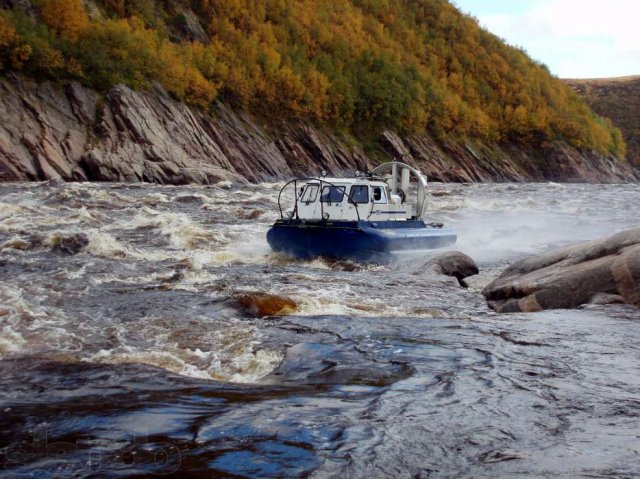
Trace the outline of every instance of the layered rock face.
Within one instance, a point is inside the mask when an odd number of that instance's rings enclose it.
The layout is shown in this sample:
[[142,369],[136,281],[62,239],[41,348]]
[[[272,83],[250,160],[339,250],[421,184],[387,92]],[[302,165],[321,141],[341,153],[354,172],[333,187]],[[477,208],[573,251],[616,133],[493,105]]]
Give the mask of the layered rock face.
[[566,308],[573,308],[586,303],[610,303],[615,302],[626,303],[640,307],[640,227],[618,233],[610,238],[582,243],[524,259],[514,264],[484,289],[483,293],[491,307],[500,312],[538,311],[543,309]]
[[[336,174],[371,169],[374,162],[358,147],[342,141],[335,135],[303,122],[284,119],[269,119],[269,124],[220,104],[211,112],[203,112],[176,101],[159,87],[147,92],[138,92],[121,85],[114,87],[104,97],[74,81],[61,86],[31,81],[22,77],[11,76],[0,83],[0,180],[77,180],[209,184],[221,181],[254,182],[281,179],[297,175],[312,175],[324,170]],[[381,134],[378,147],[390,156],[417,165],[432,179],[446,181],[516,181],[539,180],[603,182],[635,181],[638,175],[629,165],[614,158],[579,152],[561,143],[550,144],[541,151],[525,151],[512,145],[501,146],[455,142],[437,143],[427,135],[402,137],[391,131]]]
[[274,135],[248,116],[234,112],[221,105],[211,115],[192,108],[174,100],[158,86],[151,92],[136,92],[122,85],[114,87],[103,97],[73,81],[59,89],[48,83],[37,84],[18,77],[0,82],[0,108],[5,112],[0,119],[0,180],[40,180],[51,179],[137,182],[142,181],[175,184],[193,183],[206,184],[226,180],[243,182],[285,178],[299,172],[318,174],[323,169],[334,171],[365,169],[369,167],[366,157],[359,151],[349,151],[336,141],[305,125],[292,126]]

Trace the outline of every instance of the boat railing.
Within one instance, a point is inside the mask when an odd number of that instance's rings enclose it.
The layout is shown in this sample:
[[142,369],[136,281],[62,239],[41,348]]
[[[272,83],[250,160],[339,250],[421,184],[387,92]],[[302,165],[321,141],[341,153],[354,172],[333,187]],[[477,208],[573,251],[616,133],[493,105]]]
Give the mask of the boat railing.
[[[426,209],[427,203],[428,184],[426,176],[417,169],[405,163],[399,162],[394,160],[380,165],[373,169],[369,174],[384,176],[388,172],[390,176],[388,181],[392,194],[397,194],[401,191],[408,196],[408,189],[410,178],[412,173],[417,181],[416,199],[415,203],[416,207],[416,218],[423,218]],[[399,187],[399,183],[404,186]]]
[[[321,178],[315,177],[304,177],[294,179],[286,183],[281,189],[278,196],[278,205],[281,219],[285,219],[281,204],[281,197],[283,192],[289,185],[294,184],[294,196],[295,200],[294,209],[290,218],[291,219],[295,213],[296,219],[299,219],[298,210],[298,195],[297,182],[319,181],[319,185],[321,216],[322,220],[326,220],[324,216],[324,207],[322,199],[323,184],[339,189],[340,187]],[[349,192],[348,194],[345,187],[344,195],[346,195],[350,203],[354,205],[358,221],[362,220],[361,219],[359,214],[358,205],[353,199]]]

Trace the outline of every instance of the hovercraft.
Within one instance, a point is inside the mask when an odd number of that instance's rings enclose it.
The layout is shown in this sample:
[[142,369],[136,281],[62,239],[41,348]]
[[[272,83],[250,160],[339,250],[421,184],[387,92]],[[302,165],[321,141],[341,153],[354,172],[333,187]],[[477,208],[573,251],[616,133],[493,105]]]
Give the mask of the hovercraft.
[[[367,174],[356,172],[356,176],[351,178],[330,178],[325,176],[293,179],[283,186],[278,197],[280,217],[267,232],[267,240],[272,250],[303,260],[319,257],[377,263],[387,263],[401,253],[412,253],[445,247],[454,244],[457,238],[455,233],[438,223],[425,223],[424,216],[427,205],[427,180],[420,171],[403,163],[394,161],[379,166]],[[294,206],[285,214],[282,207],[283,192],[290,187],[294,187]],[[414,192],[415,202],[410,202],[409,193]]]

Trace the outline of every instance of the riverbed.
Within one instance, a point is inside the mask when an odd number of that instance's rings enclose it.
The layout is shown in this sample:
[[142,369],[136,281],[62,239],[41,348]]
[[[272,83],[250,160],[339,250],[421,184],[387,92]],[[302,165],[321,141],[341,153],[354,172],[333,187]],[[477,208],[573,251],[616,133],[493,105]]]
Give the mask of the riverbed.
[[[487,307],[480,290],[514,260],[554,247],[600,237],[638,224],[639,185],[531,184],[432,184],[428,220],[444,223],[458,232],[457,248],[477,261],[481,274],[467,279],[469,287],[423,274],[424,257],[401,258],[386,266],[320,260],[301,262],[271,253],[264,234],[279,215],[277,201],[280,184],[194,186],[54,183],[0,183],[0,477],[152,476],[255,477],[523,477],[640,476],[640,310],[622,304],[524,314],[496,314]],[[277,316],[259,316],[237,299],[271,294],[289,299],[295,305]],[[59,247],[62,239],[81,233],[89,242],[73,255]]]

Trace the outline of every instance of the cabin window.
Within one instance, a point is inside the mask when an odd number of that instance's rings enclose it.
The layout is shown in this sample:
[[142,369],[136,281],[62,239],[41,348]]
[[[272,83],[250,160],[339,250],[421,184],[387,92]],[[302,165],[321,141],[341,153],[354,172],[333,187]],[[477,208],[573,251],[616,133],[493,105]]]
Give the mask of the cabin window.
[[386,204],[387,202],[386,195],[385,191],[383,187],[377,186],[379,187],[373,187],[373,195],[374,203],[382,203]]
[[309,204],[315,202],[316,200],[319,189],[319,184],[307,184],[302,192],[300,196],[300,201]]
[[364,185],[356,185],[351,187],[350,192],[350,202],[357,204],[364,204],[369,203],[369,190],[368,186]]
[[325,186],[322,191],[321,202],[326,203],[338,203],[342,202],[344,196],[345,188],[344,186],[340,187],[332,186]]

